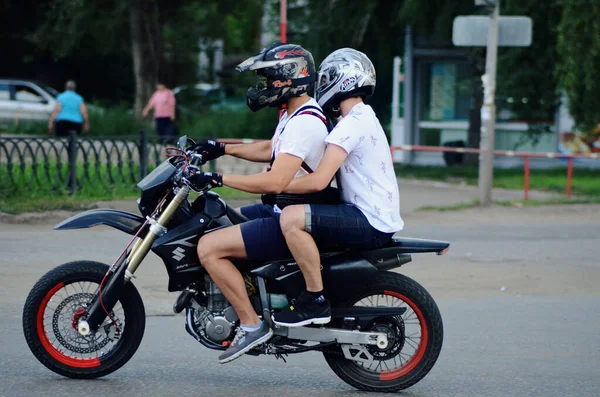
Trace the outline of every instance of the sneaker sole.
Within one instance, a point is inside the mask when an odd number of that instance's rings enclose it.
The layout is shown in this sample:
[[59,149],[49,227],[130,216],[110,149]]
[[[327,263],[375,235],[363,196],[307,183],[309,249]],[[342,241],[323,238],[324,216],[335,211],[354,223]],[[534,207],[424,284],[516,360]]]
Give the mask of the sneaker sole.
[[233,354],[233,355],[221,360],[220,358],[219,362],[220,364],[224,364],[232,361],[240,357],[253,348],[269,340],[274,334],[272,329],[269,329],[269,333],[253,342],[243,349]]
[[276,321],[273,317],[273,320],[276,325],[283,326],[291,328],[296,327],[307,326],[305,325],[316,324],[321,325],[329,323],[331,321],[331,317],[324,317],[322,318],[309,319],[296,323],[288,323],[280,322]]

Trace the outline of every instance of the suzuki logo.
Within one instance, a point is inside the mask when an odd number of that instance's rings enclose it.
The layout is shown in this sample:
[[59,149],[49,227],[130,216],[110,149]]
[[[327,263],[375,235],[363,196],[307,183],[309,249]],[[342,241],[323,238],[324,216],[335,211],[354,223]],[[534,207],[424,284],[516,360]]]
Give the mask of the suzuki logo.
[[172,251],[173,256],[172,257],[172,258],[178,261],[182,261],[181,260],[185,255],[185,250],[180,247],[179,247]]

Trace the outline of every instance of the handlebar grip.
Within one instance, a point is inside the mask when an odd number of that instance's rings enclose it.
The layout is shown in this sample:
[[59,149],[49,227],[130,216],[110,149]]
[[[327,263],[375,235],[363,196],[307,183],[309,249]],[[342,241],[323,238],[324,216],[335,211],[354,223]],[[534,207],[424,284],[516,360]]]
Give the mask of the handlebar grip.
[[191,159],[189,162],[191,165],[198,166],[205,164],[202,154],[201,154],[194,152],[189,156]]

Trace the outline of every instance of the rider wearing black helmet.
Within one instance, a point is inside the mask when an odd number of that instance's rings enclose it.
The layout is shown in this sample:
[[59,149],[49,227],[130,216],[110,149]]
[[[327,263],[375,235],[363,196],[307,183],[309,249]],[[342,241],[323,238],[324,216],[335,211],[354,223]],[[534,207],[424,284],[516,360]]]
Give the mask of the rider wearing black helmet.
[[247,94],[247,103],[250,109],[255,112],[267,106],[274,107],[282,107],[290,98],[299,97],[307,93],[310,86],[315,80],[316,71],[314,61],[311,54],[300,46],[292,44],[274,44],[237,66],[237,71],[256,71],[258,82],[257,86],[249,88]]
[[[204,155],[205,160],[211,160],[226,154],[256,162],[271,162],[270,172],[252,175],[237,175],[209,173],[198,173],[189,180],[196,186],[201,187],[208,185],[219,186],[225,185],[246,192],[278,195],[294,178],[306,175],[316,169],[325,149],[325,139],[328,132],[326,119],[319,104],[306,94],[316,79],[316,70],[312,55],[301,46],[290,44],[274,44],[237,66],[238,71],[256,71],[259,83],[247,91],[247,104],[252,111],[257,111],[265,107],[283,107],[272,141],[251,144],[227,145],[213,141],[206,141],[199,144],[197,150]],[[228,362],[244,354],[255,346],[268,340],[274,332],[259,319],[248,297],[245,284],[241,274],[231,262],[232,258],[259,261],[283,259],[291,256],[280,228],[279,218],[281,210],[275,203],[244,206],[240,212],[252,220],[203,235],[198,244],[198,255],[202,264],[236,311],[240,319],[240,327],[231,345],[219,358],[220,363]]]
[[316,99],[326,112],[342,118],[326,139],[328,145],[322,160],[314,173],[294,180],[286,187],[285,192],[300,194],[322,190],[336,174],[343,204],[333,205],[312,204],[294,205],[285,208],[281,217],[282,230],[292,253],[305,278],[307,290],[300,295],[292,307],[275,314],[273,319],[278,324],[286,326],[300,326],[312,323],[323,324],[330,321],[330,307],[324,296],[320,268],[320,256],[315,240],[324,247],[331,246],[366,250],[381,246],[390,240],[393,234],[404,227],[399,213],[400,201],[398,188],[387,138],[372,108],[362,101],[374,93],[376,78],[374,66],[366,55],[353,49],[345,48],[332,52],[319,67]]

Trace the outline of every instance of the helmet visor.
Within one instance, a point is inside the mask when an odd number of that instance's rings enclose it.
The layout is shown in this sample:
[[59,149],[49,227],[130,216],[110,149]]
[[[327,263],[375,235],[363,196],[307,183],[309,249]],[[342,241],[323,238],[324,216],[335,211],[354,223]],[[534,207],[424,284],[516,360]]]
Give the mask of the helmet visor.
[[317,90],[321,90],[329,84],[327,73],[319,73],[317,85]]
[[266,89],[268,86],[268,78],[266,75],[262,75],[257,73],[256,88],[260,90]]

